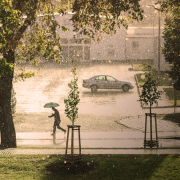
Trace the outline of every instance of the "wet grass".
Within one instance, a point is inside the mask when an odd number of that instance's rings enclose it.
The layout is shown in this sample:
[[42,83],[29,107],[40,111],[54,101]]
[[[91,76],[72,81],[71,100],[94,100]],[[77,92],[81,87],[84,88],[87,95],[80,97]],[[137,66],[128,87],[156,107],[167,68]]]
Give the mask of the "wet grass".
[[97,180],[101,179],[106,180],[120,180],[118,179],[127,180],[145,180],[143,179],[152,180],[159,180],[163,179],[169,180],[169,179],[173,180],[180,179],[179,167],[180,165],[180,155],[83,155],[83,161],[79,163],[72,165],[68,163],[64,163],[64,155],[0,155],[0,162],[1,160],[0,168],[1,180],[15,180],[29,180],[33,179],[40,180],[50,180],[48,179],[57,180],[62,179],[66,180],[82,179]]
[[[161,72],[160,74],[154,73],[153,75],[154,79],[158,80],[157,81],[157,85],[160,86],[171,86],[172,84],[172,83],[167,73],[165,72]],[[144,73],[138,73],[137,75],[136,73],[137,80],[139,85],[143,85],[144,83]]]
[[133,70],[138,71],[143,71],[147,64],[151,65],[152,66],[153,66],[153,62],[151,61],[145,60],[143,61],[140,63],[141,62],[137,63],[133,63],[132,66]]
[[142,71],[144,69],[145,65],[141,64],[133,64],[133,70],[140,71]]
[[[166,94],[166,95],[169,99],[172,105],[173,103],[174,105],[174,92],[173,88],[163,88],[163,89]],[[177,91],[177,105],[180,105],[180,91]]]

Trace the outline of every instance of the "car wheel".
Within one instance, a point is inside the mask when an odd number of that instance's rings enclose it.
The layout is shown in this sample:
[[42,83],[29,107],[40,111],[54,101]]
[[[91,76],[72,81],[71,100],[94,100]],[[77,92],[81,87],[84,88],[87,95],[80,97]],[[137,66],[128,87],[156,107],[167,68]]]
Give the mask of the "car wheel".
[[96,85],[92,85],[91,88],[91,92],[97,92],[97,86]]
[[128,92],[129,90],[129,86],[127,85],[123,85],[122,89],[123,89],[124,92]]

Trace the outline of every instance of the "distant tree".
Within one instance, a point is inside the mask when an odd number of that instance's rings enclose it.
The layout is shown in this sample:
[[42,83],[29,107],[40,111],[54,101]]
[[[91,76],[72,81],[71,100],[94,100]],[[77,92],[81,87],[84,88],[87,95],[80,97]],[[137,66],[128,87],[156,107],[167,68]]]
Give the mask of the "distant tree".
[[162,3],[161,10],[165,12],[166,14],[164,29],[163,35],[164,39],[164,44],[163,53],[166,61],[169,62],[170,66],[169,73],[170,77],[173,79],[174,83],[174,87],[176,90],[180,90],[180,2],[176,0],[166,0]]
[[[89,36],[95,39],[100,39],[100,33],[114,34],[116,31],[116,27],[120,28],[120,25],[126,27],[129,19],[142,20],[142,10],[139,4],[140,0],[114,0],[116,1],[108,0],[82,0],[84,1],[76,0],[69,1],[67,0],[0,0],[0,52],[2,56],[0,60],[0,106],[2,109],[2,114],[0,118],[1,140],[1,145],[4,147],[16,147],[16,135],[13,120],[11,106],[11,99],[14,75],[14,70],[16,63],[21,64],[22,61],[27,61],[36,66],[39,55],[40,56],[46,59],[52,59],[60,63],[61,52],[60,41],[60,37],[57,36],[56,30],[59,28],[64,31],[68,30],[63,26],[59,25],[55,17],[54,12],[64,15],[69,10],[73,12],[72,19],[74,30]],[[25,78],[33,76],[35,73],[23,70],[18,76],[24,79]]]

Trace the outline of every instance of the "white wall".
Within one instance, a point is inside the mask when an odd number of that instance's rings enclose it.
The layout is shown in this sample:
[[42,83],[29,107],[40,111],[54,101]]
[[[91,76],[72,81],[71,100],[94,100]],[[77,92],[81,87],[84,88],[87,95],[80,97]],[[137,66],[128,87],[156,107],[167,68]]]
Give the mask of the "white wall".
[[[158,41],[157,43],[159,29],[156,27],[152,28],[152,27],[141,28],[133,27],[128,28],[128,30],[122,29],[117,29],[117,33],[113,36],[104,34],[101,42],[95,42],[92,40],[90,40],[90,43],[84,43],[82,40],[82,43],[72,43],[71,39],[72,40],[75,34],[73,31],[73,27],[69,19],[71,18],[71,13],[65,16],[61,16],[57,15],[56,17],[59,23],[64,26],[71,30],[68,32],[64,32],[59,29],[58,31],[59,35],[62,39],[68,39],[68,44],[62,44],[62,46],[66,46],[66,55],[69,62],[72,58],[72,51],[76,51],[75,56],[79,54],[81,55],[76,57],[78,61],[124,61],[149,60],[154,62],[155,68],[158,69]],[[161,53],[160,67],[163,72],[169,65],[165,60]],[[88,38],[90,37],[77,36],[76,39]],[[163,40],[161,37],[161,45],[163,45]],[[87,53],[88,55],[86,59]]]
[[118,33],[112,36],[110,35],[103,35],[101,42],[93,42],[92,40],[91,51],[91,60],[101,60],[110,61],[108,60],[114,61],[125,60],[125,30],[121,29],[117,32]]
[[[153,60],[154,58],[153,42],[153,38],[151,37],[129,37],[127,38],[126,39],[126,59],[129,60],[144,60],[146,59],[151,60],[149,59]],[[137,48],[134,46],[137,45]]]

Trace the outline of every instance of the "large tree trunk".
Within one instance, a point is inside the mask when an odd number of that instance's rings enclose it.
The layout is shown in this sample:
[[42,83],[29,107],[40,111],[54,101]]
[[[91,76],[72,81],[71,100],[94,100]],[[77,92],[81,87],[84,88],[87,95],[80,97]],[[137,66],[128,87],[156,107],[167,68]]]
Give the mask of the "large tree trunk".
[[[14,125],[13,121],[11,104],[12,88],[13,88],[12,84],[13,80],[13,76],[14,70],[13,71],[7,74],[3,74],[0,79],[0,102],[1,114],[0,119],[1,137],[1,147],[6,148],[15,148],[16,146],[16,134]],[[14,63],[14,59],[15,59],[13,50],[9,50],[8,53],[4,54],[3,54],[7,61],[8,62]]]

